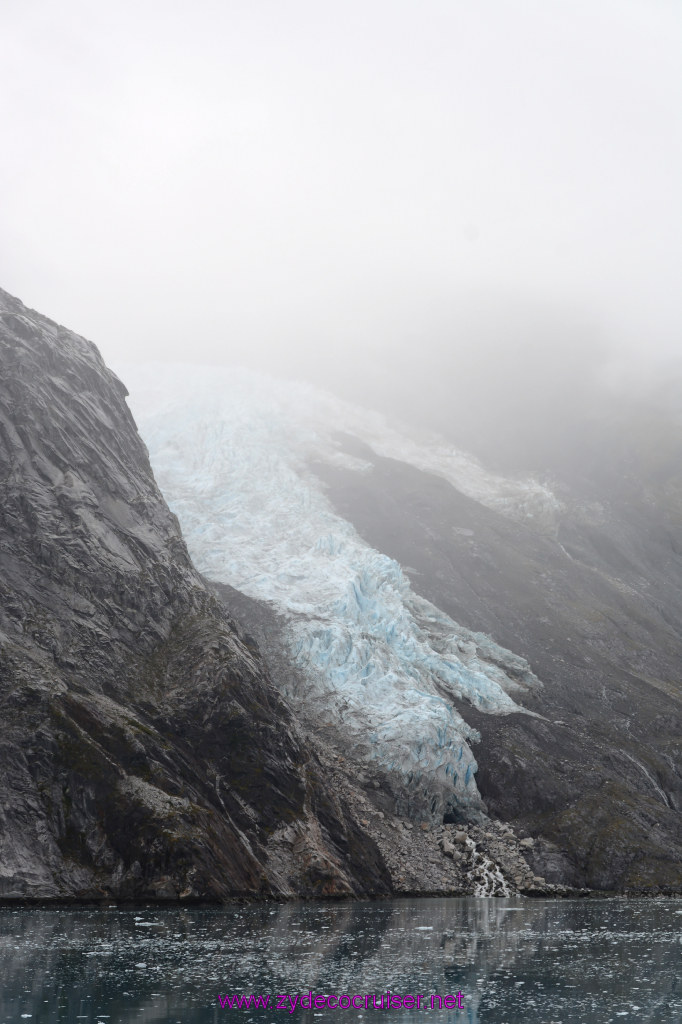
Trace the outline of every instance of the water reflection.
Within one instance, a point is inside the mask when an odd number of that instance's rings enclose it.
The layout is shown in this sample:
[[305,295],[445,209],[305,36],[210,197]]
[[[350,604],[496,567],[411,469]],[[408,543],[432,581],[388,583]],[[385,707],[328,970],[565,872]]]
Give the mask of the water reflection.
[[[427,899],[371,903],[259,905],[211,909],[0,910],[0,1022],[54,1024],[65,1022],[214,1024],[219,1021],[316,1023],[321,1020],[446,1021],[458,1024],[613,1024],[630,1021],[678,1024],[682,1017],[682,902],[673,900],[534,901],[515,899]],[[373,1009],[356,997],[356,1008],[330,1010],[318,1006],[277,1009],[275,995],[376,995],[377,1004],[386,991],[421,996],[421,1009]],[[269,1008],[221,1009],[217,995],[271,995]],[[455,996],[461,990],[462,1009],[430,1009],[431,994]]]

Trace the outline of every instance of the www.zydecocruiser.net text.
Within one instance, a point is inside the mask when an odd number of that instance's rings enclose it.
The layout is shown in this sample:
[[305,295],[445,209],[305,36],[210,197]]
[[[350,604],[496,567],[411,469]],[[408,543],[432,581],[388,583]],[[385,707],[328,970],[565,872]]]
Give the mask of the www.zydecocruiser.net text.
[[400,995],[389,990],[380,994],[315,994],[310,990],[305,994],[266,994],[262,995],[218,994],[218,1000],[222,1009],[246,1009],[259,1008],[275,1010],[287,1010],[291,1015],[298,1009],[464,1009],[462,992],[444,995],[433,994],[429,995],[418,993]]

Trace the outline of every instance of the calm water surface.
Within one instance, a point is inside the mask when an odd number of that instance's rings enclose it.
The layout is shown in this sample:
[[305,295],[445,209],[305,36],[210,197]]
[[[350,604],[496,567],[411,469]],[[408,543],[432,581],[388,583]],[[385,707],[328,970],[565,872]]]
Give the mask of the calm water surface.
[[[372,903],[267,905],[205,909],[0,910],[0,1023],[54,1024],[58,1022],[198,1024],[303,1021],[457,1022],[463,1024],[614,1024],[639,1021],[678,1024],[682,1021],[682,900],[493,900],[468,898],[407,900]],[[361,1008],[276,1010],[276,994],[381,996],[388,989],[399,995],[422,993],[422,1009]],[[218,995],[271,995],[269,1008],[222,1009]],[[463,1009],[430,1009],[430,995],[455,995],[461,990]]]

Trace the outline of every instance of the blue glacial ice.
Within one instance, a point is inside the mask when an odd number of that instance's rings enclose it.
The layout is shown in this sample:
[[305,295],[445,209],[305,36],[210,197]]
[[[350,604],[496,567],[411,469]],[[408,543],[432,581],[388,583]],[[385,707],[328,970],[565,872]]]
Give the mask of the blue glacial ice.
[[[150,454],[156,478],[172,510],[178,515],[191,555],[200,571],[276,608],[286,619],[285,639],[298,673],[281,688],[309,721],[332,725],[355,755],[397,774],[401,786],[420,795],[418,802],[435,816],[450,808],[473,812],[481,808],[471,744],[479,738],[452,703],[456,699],[493,715],[524,711],[513,698],[538,683],[525,661],[494,643],[488,636],[465,629],[413,591],[399,563],[364,543],[351,524],[334,512],[310,466],[312,458],[344,463],[364,473],[368,465],[341,452],[335,439],[339,430],[357,435],[376,451],[407,452],[413,464],[433,464],[441,456],[426,447],[414,454],[415,446],[375,414],[351,406],[309,385],[272,379],[247,371],[212,367],[127,365],[121,374],[131,392],[131,406]],[[482,489],[490,504],[498,493],[508,505],[516,489],[524,510],[536,484],[492,477],[474,460],[470,490]],[[457,452],[458,473],[465,476],[467,456]],[[541,505],[547,498],[538,484]]]

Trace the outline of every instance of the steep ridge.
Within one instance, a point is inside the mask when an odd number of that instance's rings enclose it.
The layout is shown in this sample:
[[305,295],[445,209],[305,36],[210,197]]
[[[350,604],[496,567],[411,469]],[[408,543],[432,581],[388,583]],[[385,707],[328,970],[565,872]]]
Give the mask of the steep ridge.
[[[96,898],[220,899],[235,895],[340,895],[388,892],[391,882],[377,847],[340,797],[325,784],[323,770],[299,731],[288,705],[272,687],[255,644],[241,633],[192,566],[176,520],[158,490],[119,381],[106,367],[94,346],[0,291],[0,742],[0,898]],[[293,845],[280,842],[282,832],[294,835]]]

